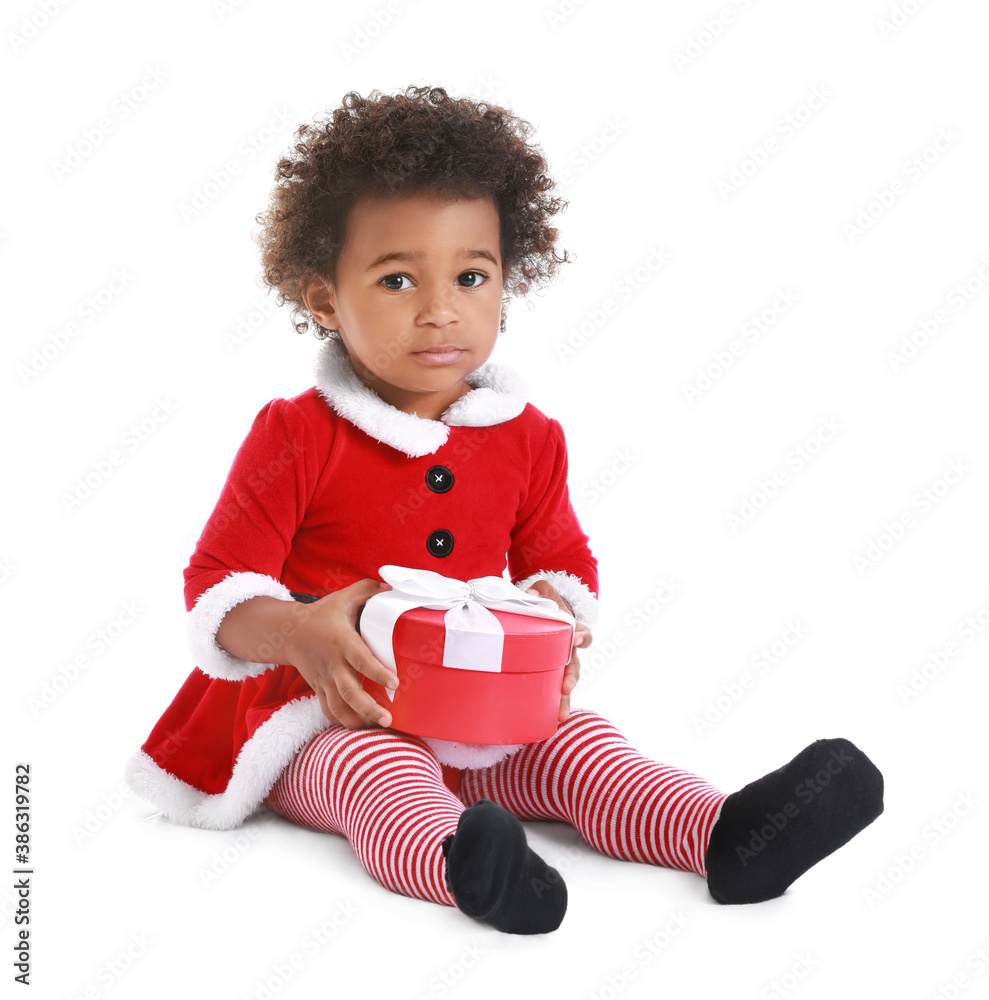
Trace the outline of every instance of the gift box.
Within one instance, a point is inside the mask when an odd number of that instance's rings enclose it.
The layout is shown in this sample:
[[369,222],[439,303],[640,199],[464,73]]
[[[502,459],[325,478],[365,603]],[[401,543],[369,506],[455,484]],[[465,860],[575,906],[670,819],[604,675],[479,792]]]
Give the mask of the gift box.
[[391,728],[416,735],[475,744],[522,744],[546,739],[556,732],[564,671],[571,657],[575,619],[548,599],[528,595],[502,577],[489,576],[462,582],[431,571],[383,565],[378,574],[393,588],[371,597],[363,607],[357,627],[374,656],[399,675],[399,687],[392,691],[362,675],[363,686],[392,716]]

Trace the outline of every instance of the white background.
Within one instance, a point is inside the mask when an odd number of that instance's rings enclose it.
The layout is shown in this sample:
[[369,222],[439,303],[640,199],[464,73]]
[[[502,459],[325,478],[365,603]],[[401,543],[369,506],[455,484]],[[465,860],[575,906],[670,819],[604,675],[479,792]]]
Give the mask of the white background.
[[[986,807],[984,711],[989,624],[986,331],[989,309],[985,9],[976,0],[708,3],[467,4],[446,0],[340,5],[293,0],[147,5],[105,1],[5,6],[2,77],[5,111],[0,250],[4,291],[2,616],[8,696],[3,723],[9,868],[14,763],[30,761],[33,777],[32,984],[40,997],[325,997],[348,987],[387,997],[914,996],[984,995]],[[294,127],[334,108],[347,91],[398,90],[414,82],[503,104],[530,122],[570,205],[558,222],[573,260],[546,293],[514,304],[494,357],[524,372],[535,404],[562,422],[569,441],[571,493],[600,564],[602,614],[573,702],[602,711],[644,752],[732,790],[781,765],[812,739],[843,734],[863,748],[885,773],[887,809],[878,821],[771,903],[718,907],[697,876],[604,858],[562,824],[526,822],[531,845],[566,875],[571,906],[559,931],[533,939],[499,934],[449,908],[388,893],[363,871],[346,842],[263,814],[231,834],[175,827],[126,790],[122,769],[192,668],[184,643],[183,569],[254,414],[269,400],[308,388],[316,340],[298,335],[259,284],[254,226]],[[0,889],[4,955],[12,955],[14,893]],[[712,382],[691,401],[683,389],[709,367]],[[82,503],[65,503],[87,476],[97,485]],[[752,340],[745,323],[766,311],[765,332]],[[760,672],[752,659],[777,642],[771,666]],[[117,448],[126,458],[103,477],[99,465]],[[677,591],[664,606],[652,600],[667,580]],[[639,289],[617,284],[640,267]],[[675,913],[683,930],[663,937]]]

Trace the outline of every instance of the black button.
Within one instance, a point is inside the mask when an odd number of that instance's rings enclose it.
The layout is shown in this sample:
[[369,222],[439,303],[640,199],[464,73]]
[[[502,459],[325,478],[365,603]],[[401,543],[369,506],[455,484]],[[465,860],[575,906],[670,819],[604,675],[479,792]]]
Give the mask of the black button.
[[429,468],[425,477],[428,488],[434,492],[439,493],[444,493],[450,490],[454,482],[454,478],[452,473],[448,468],[438,465]]
[[442,529],[437,529],[428,536],[426,544],[428,550],[433,556],[440,557],[444,557],[448,555],[452,552],[454,544],[453,536],[448,530]]

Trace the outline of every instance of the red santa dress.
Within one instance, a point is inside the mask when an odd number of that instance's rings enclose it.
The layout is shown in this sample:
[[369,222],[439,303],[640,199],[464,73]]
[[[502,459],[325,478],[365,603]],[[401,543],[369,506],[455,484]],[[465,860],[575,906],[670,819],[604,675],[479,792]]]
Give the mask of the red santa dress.
[[292,591],[323,596],[366,578],[381,579],[377,569],[386,563],[428,569],[462,580],[505,573],[523,590],[545,578],[571,603],[577,619],[593,629],[597,616],[598,568],[568,497],[566,445],[561,425],[528,402],[524,381],[509,366],[489,361],[468,377],[471,388],[435,421],[399,410],[381,399],[357,377],[342,341],[334,337],[320,345],[315,364],[315,386],[291,398],[275,398],[261,408],[236,455],[219,498],[184,573],[189,647],[196,666],[126,768],[126,778],[133,790],[176,823],[215,829],[233,829],[257,809],[301,746],[330,725],[309,685],[292,665],[253,662],[234,657],[216,643],[215,635],[225,614],[239,602],[261,594],[291,601]]

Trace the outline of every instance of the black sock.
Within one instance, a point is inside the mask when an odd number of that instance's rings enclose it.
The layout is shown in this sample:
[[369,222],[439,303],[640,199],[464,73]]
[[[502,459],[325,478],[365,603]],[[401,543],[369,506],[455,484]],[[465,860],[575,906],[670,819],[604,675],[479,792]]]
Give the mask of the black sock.
[[528,847],[523,826],[513,814],[487,799],[480,799],[461,814],[455,834],[448,835],[442,842],[442,850],[446,861],[444,873],[447,886],[461,911],[504,932],[520,934],[545,933],[559,928],[567,908],[567,890],[561,876]]
[[851,839],[883,812],[883,776],[867,756],[848,740],[832,739],[815,741],[783,767],[751,783],[726,798],[712,832],[705,859],[710,894],[720,903],[747,903],[767,900],[781,895],[796,878]]

